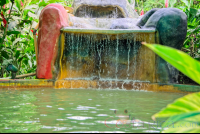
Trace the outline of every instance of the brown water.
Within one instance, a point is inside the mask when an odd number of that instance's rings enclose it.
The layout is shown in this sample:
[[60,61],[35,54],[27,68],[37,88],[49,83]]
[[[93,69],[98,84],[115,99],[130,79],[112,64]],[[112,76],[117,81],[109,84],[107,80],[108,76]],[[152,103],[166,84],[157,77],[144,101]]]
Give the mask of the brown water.
[[[173,102],[176,99],[185,95],[185,94],[157,92],[135,91],[118,90],[82,89],[33,89],[31,90],[0,90],[0,133],[5,132],[160,132],[161,126],[163,120],[159,120],[155,122],[151,120],[151,116],[159,111],[169,103]],[[126,122],[123,122],[125,117],[127,117]],[[118,116],[123,115],[124,117]]]

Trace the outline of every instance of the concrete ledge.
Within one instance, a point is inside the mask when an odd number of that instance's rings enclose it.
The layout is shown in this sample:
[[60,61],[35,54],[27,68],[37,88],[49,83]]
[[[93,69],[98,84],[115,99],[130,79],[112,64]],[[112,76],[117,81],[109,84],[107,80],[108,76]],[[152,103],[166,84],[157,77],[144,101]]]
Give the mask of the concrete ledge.
[[104,34],[108,35],[112,34],[110,35],[117,34],[131,34],[136,33],[134,34],[147,33],[145,34],[154,33],[155,35],[156,31],[155,29],[95,29],[79,28],[75,28],[65,27],[61,29],[61,32],[70,33],[71,33],[88,34],[86,33],[90,34],[88,33],[95,34]]
[[22,89],[37,88],[51,88],[55,87],[53,86],[54,84],[52,83],[55,83],[51,80],[43,80],[35,79],[31,80],[17,79],[13,80],[7,79],[0,79],[0,89]]
[[168,84],[151,83],[147,82],[142,82],[136,81],[138,82],[130,81],[113,81],[115,80],[108,81],[88,80],[56,80],[58,81],[50,80],[37,79],[31,80],[22,80],[18,79],[14,80],[2,79],[0,81],[0,89],[21,89],[46,88],[65,89],[84,89],[88,88],[93,89],[113,89],[132,90],[140,90],[158,92],[174,92],[185,93],[200,92],[200,86],[189,85],[175,84],[172,85]]

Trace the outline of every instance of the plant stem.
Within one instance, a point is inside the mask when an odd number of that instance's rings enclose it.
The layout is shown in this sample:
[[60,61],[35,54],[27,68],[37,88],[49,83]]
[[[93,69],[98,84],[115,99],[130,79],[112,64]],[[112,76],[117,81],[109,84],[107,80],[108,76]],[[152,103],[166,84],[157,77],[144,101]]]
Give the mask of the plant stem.
[[0,14],[1,12],[2,7],[1,5]]
[[[2,65],[3,61],[2,55],[0,58],[1,68],[1,72],[0,76],[2,79],[3,75],[3,71],[4,73]],[[0,53],[1,51],[2,46],[3,47],[0,43]],[[1,5],[0,13],[1,13],[2,7]],[[1,41],[1,40],[0,39],[0,41]]]
[[[2,7],[1,5],[0,13],[1,13]],[[1,47],[2,47],[0,43],[0,49],[1,51]],[[1,39],[0,41],[1,43]]]

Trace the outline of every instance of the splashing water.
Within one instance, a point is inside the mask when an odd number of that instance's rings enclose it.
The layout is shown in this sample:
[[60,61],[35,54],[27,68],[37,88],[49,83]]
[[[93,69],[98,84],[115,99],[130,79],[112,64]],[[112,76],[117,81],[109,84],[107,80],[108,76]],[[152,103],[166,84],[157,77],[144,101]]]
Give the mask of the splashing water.
[[110,82],[111,81],[115,81],[115,84],[117,87],[118,81],[122,81],[126,83],[132,81],[136,81],[135,76],[138,50],[140,49],[141,45],[135,38],[130,39],[125,38],[121,35],[117,35],[114,39],[112,35],[90,34],[82,34],[66,33],[65,38],[65,46],[64,51],[63,62],[66,66],[65,68],[67,72],[66,80],[72,79],[77,80],[97,80]]

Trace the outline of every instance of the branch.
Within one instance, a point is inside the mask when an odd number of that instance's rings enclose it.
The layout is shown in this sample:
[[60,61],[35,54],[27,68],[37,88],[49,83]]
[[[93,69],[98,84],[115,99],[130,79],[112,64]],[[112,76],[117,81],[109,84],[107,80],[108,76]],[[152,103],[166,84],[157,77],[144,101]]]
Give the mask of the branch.
[[2,7],[1,5],[0,14],[1,12]]

